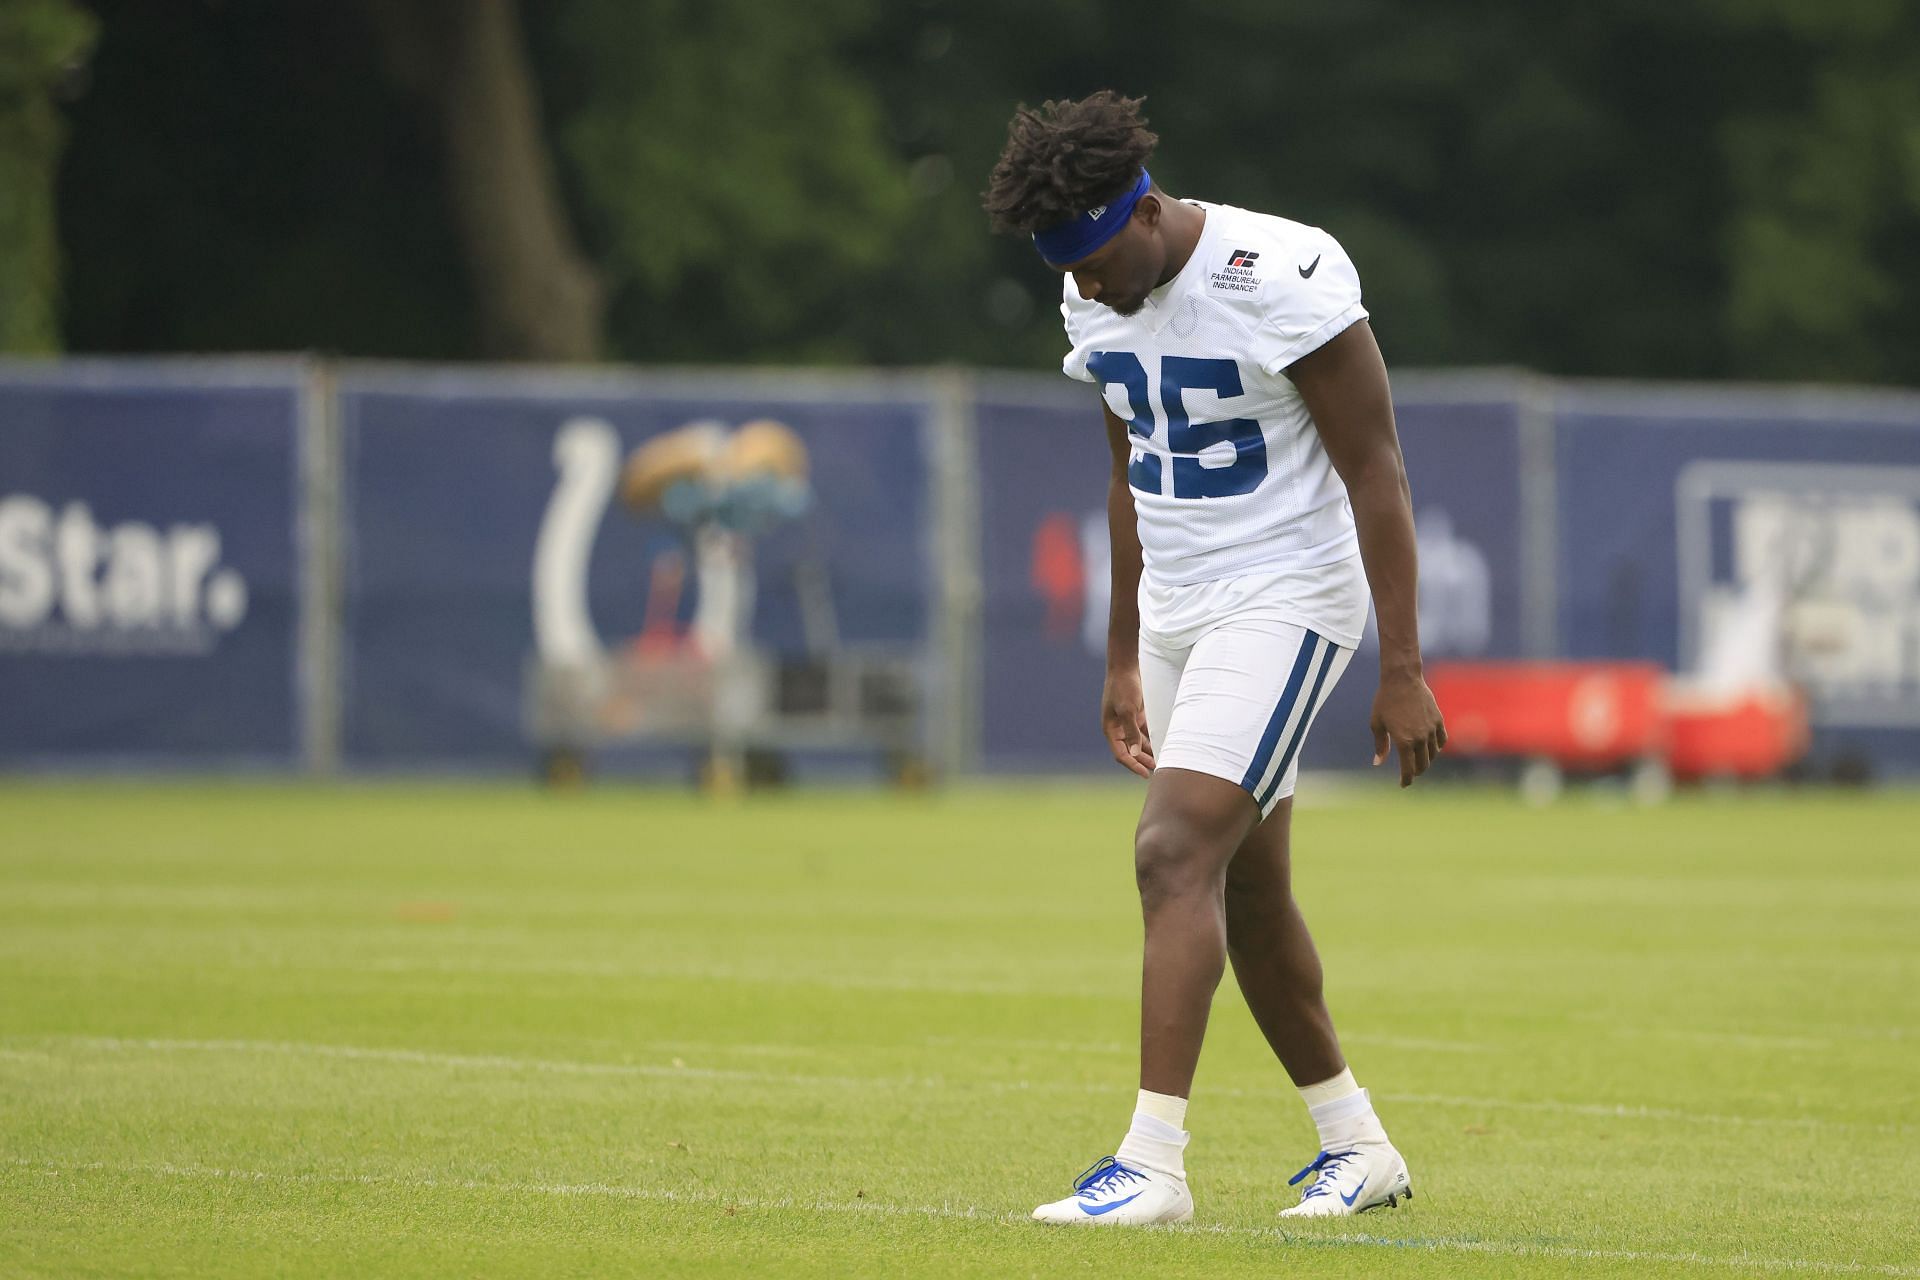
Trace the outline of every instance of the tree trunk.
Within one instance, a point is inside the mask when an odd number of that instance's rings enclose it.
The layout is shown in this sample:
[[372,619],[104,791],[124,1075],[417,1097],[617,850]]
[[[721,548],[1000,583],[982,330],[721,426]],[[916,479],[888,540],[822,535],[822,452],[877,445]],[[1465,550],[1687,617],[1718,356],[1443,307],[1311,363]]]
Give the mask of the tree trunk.
[[584,361],[600,356],[604,302],[600,283],[576,245],[560,198],[554,166],[540,127],[539,107],[514,0],[365,0],[364,7],[392,74],[426,103],[443,147],[454,224],[459,234],[478,306],[483,352],[491,358]]
[[26,3],[0,4],[0,352],[46,352],[60,349],[60,249],[53,191],[66,132],[55,104],[56,89],[70,62],[83,56],[91,44],[96,23],[85,12],[63,0],[30,0]]

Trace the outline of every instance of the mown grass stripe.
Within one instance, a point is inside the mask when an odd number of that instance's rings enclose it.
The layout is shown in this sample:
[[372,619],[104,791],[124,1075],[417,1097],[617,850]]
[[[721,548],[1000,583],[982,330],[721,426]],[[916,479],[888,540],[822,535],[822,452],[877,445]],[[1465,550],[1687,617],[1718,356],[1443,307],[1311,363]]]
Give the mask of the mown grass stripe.
[[[58,1174],[87,1172],[214,1181],[390,1187],[410,1191],[458,1191],[515,1196],[616,1199],[669,1204],[712,1205],[737,1211],[839,1213],[960,1220],[1046,1231],[1024,1214],[954,1204],[914,1205],[864,1199],[842,1200],[739,1196],[720,1192],[607,1183],[538,1183],[388,1174],[285,1172],[167,1163],[130,1163],[6,1157],[4,1162],[18,1168]],[[1291,1247],[1376,1248],[1552,1259],[1674,1264],[1734,1270],[1901,1277],[1920,1277],[1920,1268],[1889,1264],[1851,1263],[1749,1254],[1720,1256],[1691,1252],[1630,1250],[1570,1245],[1430,1236],[1401,1238],[1362,1234],[1348,1235],[1302,1234],[1280,1229],[1228,1224],[1182,1224],[1140,1228],[1135,1230],[1264,1240]]]

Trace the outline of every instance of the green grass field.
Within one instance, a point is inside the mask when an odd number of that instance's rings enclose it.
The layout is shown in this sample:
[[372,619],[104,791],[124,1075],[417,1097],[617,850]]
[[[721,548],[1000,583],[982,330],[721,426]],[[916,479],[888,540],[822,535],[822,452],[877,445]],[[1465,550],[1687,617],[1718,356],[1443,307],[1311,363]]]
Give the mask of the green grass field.
[[0,1275],[589,1276],[1920,1275],[1920,796],[1889,794],[1698,797],[1642,812],[1579,794],[1547,811],[1460,789],[1396,795],[1385,780],[1296,818],[1297,881],[1329,967],[1329,997],[1356,1070],[1412,1165],[1419,1197],[1410,1209],[1280,1228],[1286,1178],[1315,1153],[1312,1128],[1229,983],[1222,989],[1190,1116],[1194,1225],[1134,1232],[1040,1228],[1024,1217],[1118,1140],[1132,1106],[1138,935],[1128,845],[1138,794],[1127,788],[968,790],[942,797],[814,793],[730,803],[629,789],[552,797],[512,788],[0,785]]

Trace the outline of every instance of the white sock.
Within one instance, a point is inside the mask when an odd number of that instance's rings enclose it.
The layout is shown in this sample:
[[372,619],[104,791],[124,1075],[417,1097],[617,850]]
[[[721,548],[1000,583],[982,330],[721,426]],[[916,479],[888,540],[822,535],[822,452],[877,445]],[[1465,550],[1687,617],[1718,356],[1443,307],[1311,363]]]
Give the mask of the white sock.
[[1182,1131],[1189,1103],[1187,1098],[1157,1093],[1143,1089],[1139,1091],[1135,1109],[1163,1123],[1176,1131]]
[[1301,1087],[1298,1090],[1309,1109],[1350,1096],[1360,1091],[1350,1068],[1344,1068],[1338,1075],[1320,1083]]
[[1182,1130],[1188,1099],[1141,1090],[1129,1131],[1116,1153],[1116,1158],[1122,1163],[1184,1178],[1184,1149],[1191,1135]]
[[1349,1068],[1330,1080],[1303,1087],[1299,1090],[1319,1133],[1322,1149],[1328,1151],[1342,1150],[1364,1142],[1387,1142],[1387,1136],[1372,1107],[1368,1091],[1358,1086]]

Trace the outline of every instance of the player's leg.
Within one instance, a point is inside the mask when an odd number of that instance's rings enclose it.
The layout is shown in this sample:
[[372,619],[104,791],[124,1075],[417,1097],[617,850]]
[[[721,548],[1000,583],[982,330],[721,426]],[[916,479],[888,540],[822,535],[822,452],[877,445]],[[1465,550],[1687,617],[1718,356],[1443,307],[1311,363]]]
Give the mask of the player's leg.
[[1335,649],[1309,630],[1256,614],[1227,616],[1208,629],[1187,653],[1162,729],[1149,719],[1157,761],[1135,840],[1135,867],[1145,929],[1142,984],[1140,1101],[1120,1158],[1159,1161],[1162,1167],[1180,1167],[1187,1135],[1180,1130],[1215,991],[1227,965],[1226,869],[1256,827],[1269,796],[1291,780],[1291,759],[1318,700],[1329,686]]
[[1344,665],[1346,652],[1305,628],[1257,614],[1228,616],[1215,623],[1183,654],[1166,654],[1142,636],[1141,675],[1157,762],[1135,841],[1135,865],[1145,927],[1142,988],[1141,1089],[1133,1122],[1113,1161],[1096,1166],[1077,1188],[1079,1196],[1035,1211],[1044,1220],[1066,1222],[1112,1212],[1116,1222],[1169,1221],[1184,1197],[1185,1110],[1214,992],[1226,966],[1227,925],[1225,894],[1227,867],[1282,788],[1290,795],[1294,756],[1316,709]]
[[1332,1079],[1347,1068],[1323,995],[1323,968],[1291,887],[1290,846],[1291,797],[1286,798],[1247,836],[1227,869],[1225,893],[1228,951],[1238,984],[1259,1028],[1297,1087]]
[[[1226,866],[1253,825],[1257,814],[1245,791],[1222,778],[1177,764],[1155,768],[1135,834],[1135,876],[1142,906],[1144,929],[1140,1088],[1170,1098],[1187,1098],[1212,998],[1225,969],[1224,879]],[[1140,646],[1141,676],[1149,733],[1157,754],[1166,744],[1183,751],[1172,725],[1177,715],[1190,722],[1218,683],[1220,641],[1212,636],[1188,649],[1168,649],[1144,634]],[[1183,696],[1188,709],[1175,711]]]
[[[1113,1158],[1098,1163],[1076,1183],[1076,1196],[1036,1209],[1035,1217],[1049,1222],[1134,1224],[1185,1220],[1193,1211],[1184,1173],[1185,1109],[1213,995],[1226,966],[1226,928],[1223,903],[1226,866],[1257,819],[1257,810],[1246,790],[1213,774],[1162,764],[1154,770],[1135,838],[1135,871],[1145,927],[1141,1020],[1141,1089],[1131,1126]],[[1141,670],[1149,733],[1157,751],[1169,739],[1176,698],[1190,694],[1196,651],[1163,649],[1142,638]],[[1200,684],[1205,687],[1207,660],[1202,655]]]
[[1323,994],[1323,970],[1307,925],[1292,891],[1290,835],[1292,777],[1276,788],[1271,810],[1238,849],[1226,873],[1225,898],[1229,953],[1240,988],[1263,1034],[1302,1095],[1319,1132],[1322,1151],[1293,1181],[1317,1174],[1298,1205],[1284,1211],[1282,1216],[1332,1216],[1356,1213],[1413,1196],[1406,1163],[1385,1134],[1366,1090],[1360,1088],[1345,1062]]
[[1075,1184],[1076,1196],[1035,1209],[1035,1218],[1048,1222],[1134,1224],[1183,1221],[1193,1213],[1184,1170],[1185,1110],[1213,996],[1225,971],[1227,936],[1223,901],[1227,865],[1253,825],[1258,812],[1243,788],[1205,773],[1160,764],[1153,772],[1135,841],[1135,868],[1145,929],[1142,975],[1140,1092],[1131,1124],[1114,1157],[1093,1167]]
[[1248,794],[1237,784],[1201,771],[1163,765],[1155,769],[1135,838],[1135,875],[1142,909],[1144,936],[1140,1045],[1140,1089],[1181,1099],[1189,1096],[1213,998],[1227,964],[1227,926],[1224,898],[1228,865],[1257,822],[1258,812]]

